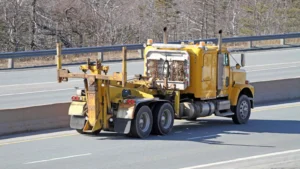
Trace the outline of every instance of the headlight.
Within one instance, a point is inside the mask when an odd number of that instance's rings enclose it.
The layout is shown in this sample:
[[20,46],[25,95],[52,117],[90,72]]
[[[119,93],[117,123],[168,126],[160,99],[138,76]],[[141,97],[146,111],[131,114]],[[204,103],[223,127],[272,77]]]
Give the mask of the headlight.
[[169,76],[169,62],[166,60],[163,65],[163,69],[164,71],[163,72],[166,78],[167,77]]

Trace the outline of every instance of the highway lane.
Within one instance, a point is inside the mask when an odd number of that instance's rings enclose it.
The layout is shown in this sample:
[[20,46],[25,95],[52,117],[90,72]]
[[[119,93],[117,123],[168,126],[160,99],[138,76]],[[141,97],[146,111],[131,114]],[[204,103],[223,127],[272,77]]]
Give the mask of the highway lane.
[[[0,76],[1,80],[0,82],[0,86],[4,85],[19,84],[37,83],[52,82],[56,82],[56,67],[49,67],[47,68],[21,69],[22,70],[4,70],[0,71]],[[246,66],[264,65],[273,64],[275,65],[285,63],[291,63],[300,62],[299,53],[300,53],[300,49],[292,49],[290,50],[276,50],[270,51],[252,52],[246,53]],[[134,74],[143,73],[143,68],[142,61],[129,61],[128,64],[128,74]],[[103,63],[106,65],[110,66],[109,72],[121,71],[121,63]],[[238,62],[240,62],[240,54],[232,54],[233,58],[230,58],[231,66],[234,66],[236,62],[235,63],[234,59]],[[74,66],[64,66],[64,68],[68,68],[72,71],[80,72],[78,65]]]
[[[45,68],[36,68],[28,69],[12,70],[8,70],[0,71],[0,77],[1,79],[0,84],[1,86],[5,85],[20,84],[41,83],[45,83],[54,82],[58,79],[56,79],[57,76],[56,67],[47,67]],[[144,73],[143,72],[143,66],[141,61],[128,61],[127,68],[128,66],[128,74]],[[121,72],[122,70],[122,64],[118,62],[114,63],[102,63],[106,66],[110,66],[109,74],[111,74],[114,72]],[[68,69],[72,72],[74,73],[76,72],[81,73],[83,72],[79,70],[79,65],[75,65],[70,66],[65,66],[62,68]]]
[[[83,84],[81,80],[73,80],[67,83],[59,84],[55,82],[51,83],[23,85],[12,85],[0,86],[1,93],[0,94],[0,109],[8,109],[21,107],[34,106],[48,104],[66,102],[70,102],[71,96],[75,94],[75,87],[79,87],[83,88]],[[275,69],[279,72],[274,73],[274,69],[264,70],[258,70],[254,69],[248,71],[247,78],[251,82],[272,80],[275,79],[274,76],[283,76],[286,78],[290,78],[295,77],[300,75],[300,70],[297,66],[296,68],[289,68]]]
[[55,168],[59,169],[70,168],[83,169],[106,168],[115,169],[113,168],[132,169],[137,168],[150,169],[155,168],[160,169],[201,168],[208,166],[211,168],[230,168],[237,167],[250,169],[259,168],[271,169],[272,166],[299,167],[300,147],[300,118],[299,114],[300,106],[300,101],[295,103],[285,104],[266,107],[260,107],[255,109],[248,124],[244,125],[236,125],[232,124],[231,119],[213,117],[201,119],[196,122],[182,121],[176,121],[175,126],[171,134],[167,136],[152,136],[144,140],[128,138],[122,135],[114,133],[103,132],[96,136],[80,135],[73,131],[64,131],[55,133],[30,136],[21,135],[20,137],[13,136],[0,138],[0,168],[11,169],[24,168],[22,169]]
[[[279,66],[275,68],[270,66],[265,66],[267,67],[261,68],[255,67],[255,69],[251,68],[245,68],[247,72],[247,79],[251,81],[249,82],[267,81],[279,79],[284,79],[291,78],[300,77],[300,65],[293,64],[295,65],[296,66]],[[292,63],[290,63],[291,65],[292,65]]]
[[[41,68],[24,70],[4,71],[0,72],[0,109],[4,109],[28,106],[47,104],[70,101],[70,97],[75,93],[75,87],[83,87],[82,81],[78,79],[72,79],[67,83],[58,84],[56,81],[56,70],[54,66],[50,68]],[[266,80],[270,80],[295,77],[300,75],[300,59],[298,56],[300,49],[295,49],[293,50],[282,50],[246,53],[246,67],[242,68],[247,71],[247,79],[251,82]],[[128,63],[128,72],[129,78],[132,78],[134,74],[143,73],[143,65],[141,61],[132,61]],[[121,63],[107,63],[110,68],[110,72],[121,71]],[[78,66],[67,66],[68,69],[73,72],[80,72]],[[239,62],[241,58],[236,53],[232,56]],[[235,65],[235,61],[231,57],[231,66]]]
[[232,160],[222,161],[214,163],[207,164],[188,167],[182,168],[183,169],[203,169],[201,168],[210,169],[217,169],[224,168],[231,169],[235,168],[237,169],[241,168],[246,169],[280,169],[278,168],[285,169],[298,169],[300,168],[300,164],[299,160],[300,156],[300,149],[295,149],[297,150],[291,150],[272,153],[242,158]]

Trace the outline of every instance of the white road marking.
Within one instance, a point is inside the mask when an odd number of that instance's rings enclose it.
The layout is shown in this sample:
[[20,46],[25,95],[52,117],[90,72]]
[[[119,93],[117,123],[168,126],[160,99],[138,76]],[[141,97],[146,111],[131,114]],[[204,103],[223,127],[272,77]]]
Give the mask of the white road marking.
[[245,66],[245,68],[259,67],[272,66],[282,65],[293,64],[300,64],[300,62],[287,62],[283,63],[277,63],[269,64],[257,65]]
[[247,72],[255,72],[259,71],[272,70],[282,69],[293,68],[300,67],[300,66],[291,66],[287,67],[283,67],[271,68],[261,69],[251,70],[247,70]]
[[[1,71],[0,69],[0,74],[3,73],[15,73],[28,71],[33,72],[39,71],[40,72],[42,70],[53,70],[53,67],[32,67],[34,68],[29,68],[29,70],[25,68],[26,69],[14,70],[7,70]],[[70,70],[74,68],[76,69],[79,66],[84,64],[79,64],[77,65],[68,65],[64,66],[63,64],[63,68],[65,69],[69,69]],[[107,63],[109,64],[105,64],[105,66],[114,66],[118,64],[123,64],[121,63]],[[53,71],[56,71],[56,67],[55,70]]]
[[[13,93],[0,95],[0,97],[8,96],[19,95],[31,94],[38,93],[54,92],[61,91],[71,90],[75,90],[75,88],[64,88],[62,89],[49,90],[35,91],[29,92],[17,93]],[[132,78],[135,76],[131,75],[127,77],[129,78],[127,79]],[[0,86],[1,87],[8,87],[6,86]],[[48,83],[52,83],[52,82],[46,82]],[[57,83],[58,82],[54,82],[53,83]],[[32,84],[28,84],[26,85],[30,85]],[[44,83],[39,83],[42,84]],[[36,82],[35,84],[37,84]],[[25,85],[24,83],[23,85]]]
[[59,160],[71,158],[79,157],[84,156],[88,156],[92,154],[90,153],[86,153],[88,154],[82,154],[69,156],[56,158],[49,159],[45,160],[35,161],[24,163],[25,164],[32,164],[46,162],[57,160]]
[[213,137],[217,136],[221,136],[223,134],[217,134],[219,135],[214,134],[216,135],[211,135],[201,136],[197,137],[187,138],[187,140],[192,140],[204,138]]
[[[56,82],[48,82],[36,83],[32,83],[18,84],[4,85],[0,86],[0,88],[10,87],[23,86],[39,85],[50,84],[58,84],[58,82],[54,81]],[[78,82],[82,82],[84,80],[69,80],[68,83]],[[135,76],[133,75],[129,75],[128,78],[132,78]]]
[[263,166],[273,165],[274,166],[275,165],[287,163],[293,162],[297,162],[296,158],[295,160],[286,160],[278,162],[266,163],[265,164],[251,165],[251,167],[258,167],[256,168],[260,167],[261,168]]
[[49,90],[37,91],[31,92],[17,93],[6,94],[0,95],[0,97],[8,96],[17,95],[23,95],[28,94],[39,93],[54,92],[60,91],[73,90],[71,89],[76,90],[73,88],[67,88],[63,89]]
[[[52,84],[58,84],[58,82],[43,82],[41,83],[30,83],[22,84],[18,84],[4,85],[0,86],[0,88],[5,87],[9,87],[22,86],[26,86],[37,85]],[[68,83],[83,81],[81,80],[71,80],[67,82],[70,82]]]
[[205,164],[201,165],[194,166],[183,168],[180,169],[196,169],[208,167],[216,166],[224,164],[228,164],[230,163],[243,161],[257,159],[267,157],[272,157],[272,156],[288,154],[293,153],[300,152],[300,149],[294,149],[296,150],[291,150],[278,152],[266,154],[251,156],[243,158],[239,158],[231,160],[226,161],[222,161],[218,162]]
[[[74,88],[66,88],[64,89],[51,90],[47,90],[32,92],[28,92],[20,93],[8,94],[0,95],[0,97],[6,96],[21,95],[28,94],[39,93],[52,92],[59,91],[70,90]],[[41,83],[36,83],[20,84],[16,84],[6,85],[0,86],[0,88],[12,87],[21,86],[38,85],[51,84],[55,84],[58,82],[43,82]],[[273,66],[280,65],[295,64],[300,63],[300,62],[286,62],[288,63],[283,63],[267,64],[259,65],[247,66],[244,68],[253,68],[258,67]],[[253,72],[269,70],[274,70],[278,69],[291,68],[300,67],[300,66],[290,66],[286,67],[283,67],[264,69],[249,70],[246,72]],[[69,82],[73,83],[74,82],[79,82],[82,80],[70,80]],[[133,75],[129,75],[128,78],[129,79],[133,78],[135,76]],[[115,63],[117,64],[111,64],[111,66],[119,64],[120,63]]]
[[[19,86],[36,85],[50,84],[54,84],[57,83],[56,81],[54,82],[49,82],[35,83],[19,84],[4,85],[0,86],[0,88],[11,87]],[[259,65],[245,66],[245,68],[253,68],[258,67],[273,66],[282,65],[293,64],[297,64],[299,63],[300,65],[300,62],[285,62],[287,63],[283,63],[267,64]],[[288,67],[283,67],[264,69],[250,70],[246,72],[250,72],[261,71],[268,70],[273,70],[287,68],[291,68],[300,67],[300,66],[290,66]],[[111,66],[116,66],[121,63],[117,63],[113,64],[107,64]],[[78,82],[83,80],[71,80],[68,82]],[[132,78],[135,76],[133,75],[129,75],[128,78]],[[5,72],[0,72],[3,73]],[[6,71],[5,73],[7,73]]]

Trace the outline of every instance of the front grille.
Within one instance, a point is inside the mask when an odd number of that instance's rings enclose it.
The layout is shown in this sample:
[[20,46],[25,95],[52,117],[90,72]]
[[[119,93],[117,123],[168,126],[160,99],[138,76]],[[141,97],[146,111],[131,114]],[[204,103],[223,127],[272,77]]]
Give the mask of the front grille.
[[[174,61],[169,61],[169,69],[170,75],[168,79],[170,81],[185,81],[185,78],[186,80],[188,74],[186,73],[187,68],[187,64],[186,61],[180,61],[172,60]],[[164,74],[163,63],[164,65],[164,60],[160,59],[162,60],[147,60],[147,76],[149,76],[157,78],[160,80],[163,80],[165,75]]]

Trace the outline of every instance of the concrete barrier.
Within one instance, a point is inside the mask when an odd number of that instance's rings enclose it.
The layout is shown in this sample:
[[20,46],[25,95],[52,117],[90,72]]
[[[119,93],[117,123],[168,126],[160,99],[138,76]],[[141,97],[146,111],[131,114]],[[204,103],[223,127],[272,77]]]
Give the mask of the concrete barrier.
[[68,113],[69,103],[60,103],[58,104],[54,104],[48,105],[38,106],[23,108],[14,109],[0,110],[0,135],[4,135],[25,132],[36,131],[50,129],[55,129],[69,127],[69,122],[70,116],[69,118]]
[[265,81],[255,82],[251,84],[255,87],[255,92],[254,101],[256,105],[268,103],[276,102],[293,100],[300,99],[300,78],[292,78],[288,79],[284,79],[268,81]]
[[[69,118],[68,113],[69,103],[60,103],[56,104],[15,109],[0,110],[0,135],[4,135],[23,132],[36,131],[50,129],[66,128],[69,127]],[[273,102],[282,101],[288,101],[296,99],[300,99],[300,78],[295,78],[293,79],[287,79],[268,81],[255,82],[251,84],[255,87],[255,96],[254,100],[256,105]]]

